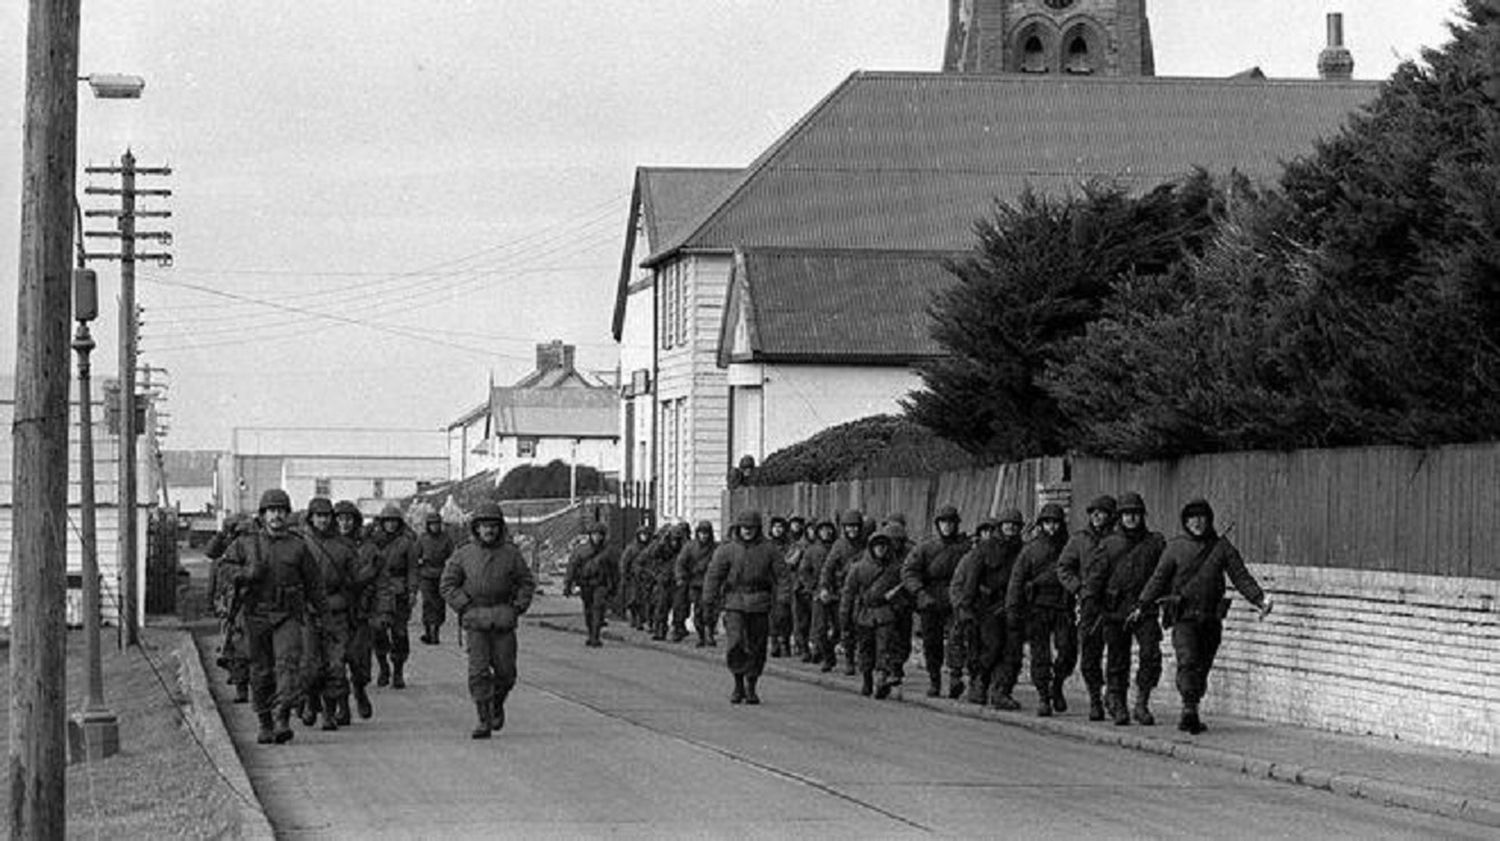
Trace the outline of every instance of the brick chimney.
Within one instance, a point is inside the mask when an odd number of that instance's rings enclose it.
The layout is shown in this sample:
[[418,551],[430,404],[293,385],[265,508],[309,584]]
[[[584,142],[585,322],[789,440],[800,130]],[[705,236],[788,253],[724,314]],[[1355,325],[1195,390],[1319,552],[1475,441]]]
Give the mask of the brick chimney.
[[1344,45],[1342,13],[1327,14],[1326,24],[1327,28],[1327,46],[1320,52],[1317,63],[1320,78],[1324,80],[1351,80],[1354,66],[1354,61],[1351,53]]
[[556,369],[569,370],[574,369],[575,351],[575,346],[564,343],[560,340],[554,340],[548,343],[536,345],[536,370],[541,371],[547,371]]

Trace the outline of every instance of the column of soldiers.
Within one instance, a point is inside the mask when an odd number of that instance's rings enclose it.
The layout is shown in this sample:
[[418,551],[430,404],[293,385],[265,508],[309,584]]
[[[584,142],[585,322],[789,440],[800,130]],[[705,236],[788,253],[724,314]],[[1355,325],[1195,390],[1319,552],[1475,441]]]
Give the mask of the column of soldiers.
[[[261,495],[256,517],[229,517],[205,550],[213,564],[209,588],[224,629],[219,665],[227,672],[236,703],[253,702],[259,725],[257,742],[277,745],[292,740],[291,718],[332,732],[375,713],[367,688],[372,679],[371,659],[378,664],[377,687],[406,688],[405,665],[410,653],[407,628],[420,587],[423,642],[436,645],[449,606],[459,613],[469,653],[469,684],[483,727],[482,739],[504,724],[504,700],[515,681],[515,619],[529,607],[534,585],[529,568],[507,536],[499,506],[482,504],[471,519],[472,540],[456,551],[439,517],[428,517],[421,537],[412,532],[398,506],[388,505],[368,530],[355,503],[318,497],[309,500],[303,524],[291,523],[291,500],[283,490],[271,489]],[[618,561],[606,556],[599,565],[613,571]]]
[[[961,516],[952,505],[938,509],[931,537],[911,548],[904,515],[893,513],[879,523],[854,509],[804,530],[805,518],[773,516],[764,535],[760,512],[742,512],[728,541],[714,545],[710,523],[699,523],[696,540],[683,544],[684,525],[641,530],[622,560],[628,614],[636,628],[650,615],[654,640],[666,639],[670,605],[682,603],[671,624],[674,642],[687,636],[678,619],[690,614],[701,645],[712,645],[721,610],[729,645],[727,664],[735,679],[732,702],[759,703],[756,682],[768,656],[797,656],[826,673],[838,668],[860,677],[862,695],[889,698],[904,682],[915,622],[919,625],[929,698],[944,695],[1001,710],[1021,709],[1013,693],[1026,658],[1039,717],[1067,711],[1066,682],[1077,664],[1088,696],[1089,720],[1152,726],[1151,696],[1161,677],[1163,628],[1171,628],[1182,707],[1178,728],[1193,734],[1204,730],[1198,709],[1222,635],[1227,580],[1264,615],[1272,605],[1232,544],[1214,529],[1212,508],[1199,498],[1181,510],[1182,534],[1171,539],[1147,527],[1145,500],[1136,492],[1090,500],[1085,524],[1069,536],[1064,508],[1045,503],[1029,527],[1017,508],[980,522],[972,538],[961,530]],[[671,576],[661,571],[667,556],[678,558]]]

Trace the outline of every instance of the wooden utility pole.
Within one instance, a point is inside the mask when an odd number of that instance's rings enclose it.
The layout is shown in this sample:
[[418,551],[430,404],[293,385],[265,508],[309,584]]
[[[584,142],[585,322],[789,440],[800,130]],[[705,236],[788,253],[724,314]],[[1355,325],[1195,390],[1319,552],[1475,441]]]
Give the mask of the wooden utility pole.
[[69,335],[76,142],[79,0],[30,0],[28,22],[19,279],[17,295],[17,344],[13,433],[13,504],[9,748],[9,821],[12,837],[19,839],[62,839],[65,834],[66,709],[65,664],[65,576],[67,509],[70,354]]

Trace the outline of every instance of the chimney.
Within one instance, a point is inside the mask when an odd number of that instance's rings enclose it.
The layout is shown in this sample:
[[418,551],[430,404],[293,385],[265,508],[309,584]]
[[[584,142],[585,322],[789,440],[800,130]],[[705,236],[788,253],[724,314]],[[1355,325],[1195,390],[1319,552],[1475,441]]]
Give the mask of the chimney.
[[1324,80],[1348,80],[1352,78],[1354,63],[1352,55],[1344,45],[1342,13],[1327,14],[1326,24],[1327,28],[1327,45],[1320,53],[1318,59],[1318,69],[1320,78]]
[[536,367],[538,371],[545,371],[557,369],[570,370],[574,368],[575,346],[566,344],[559,340],[553,340],[552,342],[536,345]]

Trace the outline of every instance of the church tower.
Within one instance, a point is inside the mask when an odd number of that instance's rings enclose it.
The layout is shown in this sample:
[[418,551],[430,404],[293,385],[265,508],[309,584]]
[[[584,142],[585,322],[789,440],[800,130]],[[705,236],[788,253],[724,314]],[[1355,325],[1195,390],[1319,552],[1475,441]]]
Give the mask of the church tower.
[[1145,0],[950,0],[950,25],[943,66],[945,73],[1024,73],[1073,75],[1154,76],[1154,61]]

